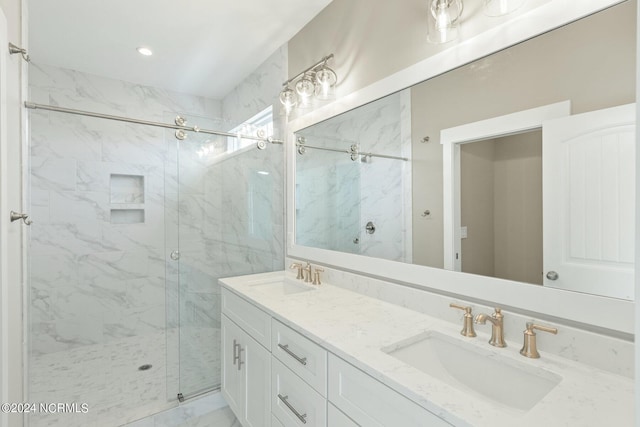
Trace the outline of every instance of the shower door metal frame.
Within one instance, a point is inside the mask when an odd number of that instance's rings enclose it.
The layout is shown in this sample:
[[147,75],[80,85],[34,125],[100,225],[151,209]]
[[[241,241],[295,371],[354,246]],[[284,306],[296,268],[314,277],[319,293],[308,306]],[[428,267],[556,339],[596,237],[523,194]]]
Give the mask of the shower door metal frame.
[[41,104],[25,101],[24,106],[28,109],[40,109],[50,111],[84,116],[124,122],[170,129],[221,136],[233,137],[241,139],[246,139],[258,141],[258,148],[264,149],[264,143],[280,144],[284,144],[284,141],[275,139],[270,136],[256,136],[205,129],[201,129],[196,126],[191,127],[177,124],[170,124],[139,119],[121,116],[110,115],[106,114],[49,105]]

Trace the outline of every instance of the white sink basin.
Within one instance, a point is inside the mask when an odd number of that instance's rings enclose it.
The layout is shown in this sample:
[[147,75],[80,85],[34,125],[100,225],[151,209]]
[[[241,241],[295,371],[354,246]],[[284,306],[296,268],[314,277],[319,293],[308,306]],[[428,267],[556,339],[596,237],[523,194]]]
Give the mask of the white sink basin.
[[562,378],[555,374],[528,364],[526,360],[519,362],[507,357],[500,356],[498,352],[507,349],[485,350],[473,344],[468,344],[442,334],[432,331],[381,350],[392,356],[460,390],[473,393],[518,410],[526,411],[532,408],[558,384]]
[[252,282],[248,282],[249,285],[259,291],[270,294],[287,295],[316,290],[315,288],[309,285],[304,284],[304,283],[281,278],[282,279],[265,279]]

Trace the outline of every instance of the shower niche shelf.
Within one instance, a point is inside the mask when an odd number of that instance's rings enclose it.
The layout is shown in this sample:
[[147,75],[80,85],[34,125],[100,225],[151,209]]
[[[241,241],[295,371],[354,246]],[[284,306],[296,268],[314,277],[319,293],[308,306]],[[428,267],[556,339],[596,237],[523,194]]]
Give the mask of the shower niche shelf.
[[116,174],[110,174],[110,201],[111,205],[110,216],[110,222],[113,224],[139,224],[145,222],[145,197],[144,176],[140,175]]
[[135,224],[144,223],[145,218],[145,214],[144,209],[111,209],[110,215],[111,223],[114,224]]
[[140,175],[110,174],[110,202],[113,204],[143,204],[145,199],[144,182],[144,176]]

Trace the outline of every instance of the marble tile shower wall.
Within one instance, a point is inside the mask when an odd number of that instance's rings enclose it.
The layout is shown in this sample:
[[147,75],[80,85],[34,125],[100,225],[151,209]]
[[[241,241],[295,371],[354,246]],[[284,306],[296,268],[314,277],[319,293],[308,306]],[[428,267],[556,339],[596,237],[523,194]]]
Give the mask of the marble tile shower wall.
[[[360,246],[353,241],[360,238],[360,184],[361,164],[350,160],[347,154],[316,150],[310,150],[302,155],[297,155],[296,167],[299,172],[296,175],[296,242],[301,245],[322,248],[330,248],[343,252],[356,253],[360,252]],[[322,137],[308,138],[308,144],[322,144]],[[331,141],[333,147],[337,141]],[[346,140],[343,144],[349,144]]]
[[[218,211],[222,240],[237,242],[237,246],[227,246],[225,253],[220,254],[223,267],[223,277],[274,270],[284,269],[285,236],[284,223],[285,188],[284,163],[285,156],[283,146],[271,144],[264,151],[252,150],[224,161],[221,168],[210,169],[207,180],[220,179],[225,190],[221,201],[223,208]],[[286,117],[280,112],[279,92],[284,81],[288,79],[288,48],[284,44],[221,101],[225,119],[237,125],[273,105],[273,133],[276,138],[285,139]]]
[[[181,259],[189,260],[188,267],[180,270],[182,299],[187,306],[181,307],[189,318],[183,318],[181,326],[210,324],[212,313],[220,313],[217,278],[283,269],[284,263],[284,153],[282,145],[270,145],[263,151],[253,149],[239,151],[218,162],[215,154],[227,143],[225,138],[205,140],[201,144],[212,144],[216,148],[212,153],[203,155],[198,144],[188,145],[190,151],[182,150],[180,172],[190,176],[181,178],[180,215],[180,241]],[[222,100],[222,107],[226,128],[231,129],[268,107],[276,103],[282,81],[286,80],[286,46],[277,51]],[[274,136],[283,137],[283,121],[274,111]],[[202,293],[211,286],[211,278],[214,278],[216,295]],[[198,360],[197,347],[191,360]]]
[[[283,269],[283,221],[281,184],[283,179],[282,147],[274,146],[262,151],[251,149],[220,162],[215,160],[215,156],[202,155],[198,148],[200,144],[191,144],[180,150],[180,172],[188,172],[190,179],[181,178],[178,207],[179,225],[175,238],[179,237],[180,261],[180,272],[174,271],[167,284],[170,291],[175,290],[180,298],[168,298],[174,307],[169,313],[169,326],[177,326],[176,311],[180,313],[179,355],[174,353],[177,346],[168,348],[172,360],[179,359],[181,390],[185,395],[206,389],[219,382],[220,303],[217,278]],[[206,144],[225,144],[223,140],[207,140]],[[167,235],[175,233],[167,230]]]
[[[178,153],[172,132],[162,129],[43,111],[30,112],[31,143],[30,168],[31,215],[35,221],[30,231],[30,300],[29,305],[30,393],[44,401],[51,394],[90,388],[96,392],[91,406],[103,415],[121,420],[132,420],[165,406],[168,398],[174,400],[179,382],[194,391],[215,385],[219,337],[219,291],[217,278],[284,268],[283,147],[270,145],[266,151],[250,150],[214,163],[202,153],[202,147],[216,148],[208,154],[214,156],[226,150],[226,139],[191,134]],[[227,130],[270,105],[277,96],[286,66],[286,47],[277,52],[223,101],[184,95],[44,65],[30,65],[30,99],[34,102],[170,123],[177,112],[184,113],[193,125]],[[121,372],[152,359],[154,368],[128,391],[112,377],[110,369],[117,349],[145,336],[157,344],[149,354],[143,345]],[[81,376],[83,381],[51,384],[47,377],[64,375],[64,363],[54,362],[68,359],[71,354],[80,368],[87,362],[74,356],[88,353],[101,369]],[[170,251],[179,247],[182,253],[180,264],[165,261]],[[232,120],[213,122],[202,117],[221,117],[223,102]],[[281,136],[281,119],[275,125],[275,136]],[[154,391],[137,394],[141,387]],[[181,335],[174,333],[179,324]]]
[[[165,330],[165,219],[164,214],[165,176],[171,144],[166,141],[162,129],[49,112],[36,111],[30,114],[31,148],[30,188],[34,223],[30,231],[30,278],[31,296],[30,319],[30,350],[33,355],[71,349],[78,346],[103,343],[116,339]],[[185,111],[212,117],[221,116],[220,102],[179,94],[47,66],[30,65],[30,100],[43,103],[163,122],[166,111]],[[112,196],[113,175],[136,177],[142,182],[143,195],[127,204]],[[144,210],[144,222],[113,223],[113,210]]]
[[[365,161],[352,162],[348,155],[309,149],[306,154],[297,156],[296,221],[297,241],[301,244],[407,262],[411,260],[411,232],[410,163],[397,160],[367,157]],[[308,144],[348,150],[351,144],[358,144],[361,152],[409,157],[411,144],[410,123],[410,101],[406,93],[400,92],[357,109],[357,113],[346,113],[343,120],[332,119],[329,123],[315,125],[313,130],[304,132]],[[370,221],[376,226],[375,234],[366,234],[365,225]]]

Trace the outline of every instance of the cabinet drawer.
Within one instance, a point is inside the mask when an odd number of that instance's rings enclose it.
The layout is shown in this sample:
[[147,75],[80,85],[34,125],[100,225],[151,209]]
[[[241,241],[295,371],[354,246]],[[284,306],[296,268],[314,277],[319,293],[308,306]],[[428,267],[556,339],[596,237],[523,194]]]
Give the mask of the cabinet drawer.
[[306,383],[280,362],[274,357],[272,357],[272,387],[271,406],[272,412],[284,427],[326,427],[326,399],[315,391]]
[[333,427],[359,427],[359,425],[345,415],[332,404],[328,402],[328,426]]
[[358,424],[365,426],[388,427],[402,426],[407,427],[450,427],[450,424],[390,388],[334,355],[329,355],[328,365],[329,369],[328,392],[330,402]]
[[271,317],[266,313],[237,295],[227,289],[222,288],[222,313],[225,314],[253,338],[266,348],[270,350],[271,338]]
[[326,397],[327,379],[327,351],[312,341],[283,324],[273,318],[272,323],[272,341],[271,346],[273,355],[316,390],[317,392]]

